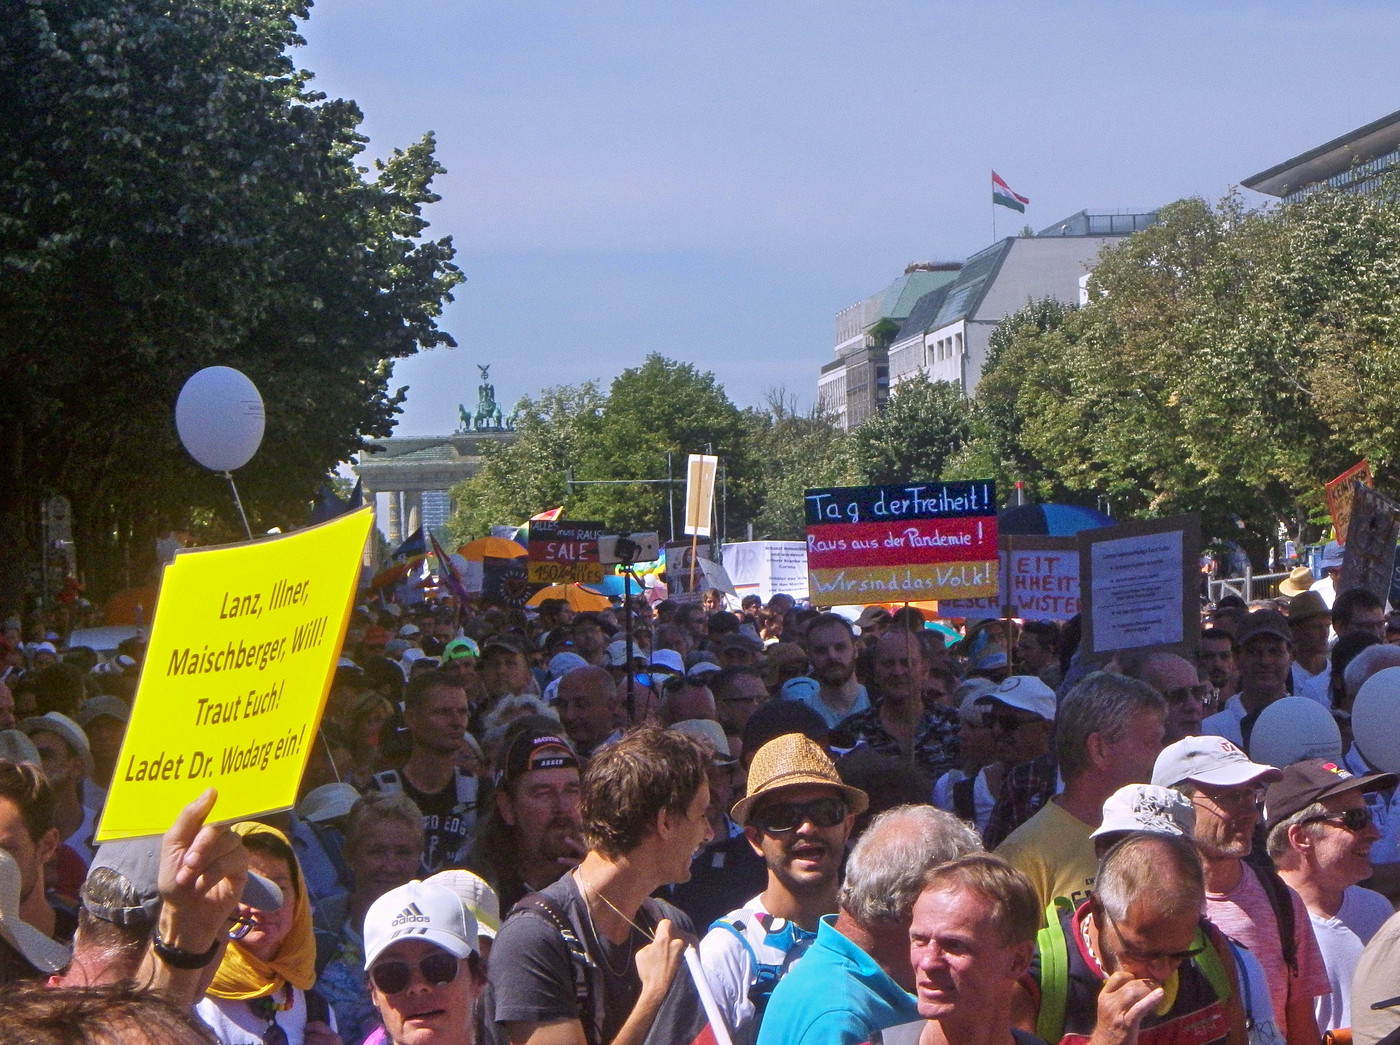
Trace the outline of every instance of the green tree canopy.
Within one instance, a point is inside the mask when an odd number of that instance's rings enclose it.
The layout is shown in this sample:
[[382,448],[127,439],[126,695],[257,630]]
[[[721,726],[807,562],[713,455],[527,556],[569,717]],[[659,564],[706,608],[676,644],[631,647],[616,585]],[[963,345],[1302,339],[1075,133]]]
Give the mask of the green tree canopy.
[[41,497],[62,492],[72,500],[81,561],[93,590],[140,579],[158,528],[211,508],[231,519],[226,485],[191,462],[175,438],[172,408],[181,385],[195,370],[217,363],[239,367],[259,386],[267,407],[267,433],[261,452],[238,477],[252,516],[262,525],[301,523],[310,494],[332,466],[361,447],[365,438],[388,435],[403,394],[388,389],[389,361],[451,340],[435,323],[459,276],[450,240],[425,241],[421,207],[437,199],[429,187],[439,168],[430,135],[368,171],[355,162],[364,145],[355,104],[314,93],[288,56],[309,6],[296,0],[187,0],[175,5],[144,0],[33,0],[9,6],[0,23],[0,90],[6,99],[6,132],[0,138],[0,367],[6,375],[8,424],[0,428],[0,523],[12,542],[0,583],[0,599],[20,593],[37,536],[36,510]]
[[1163,208],[1159,222],[1106,251],[1090,280],[1091,301],[1083,308],[1061,315],[1020,313],[1003,323],[974,400],[974,437],[955,467],[963,470],[996,459],[1034,483],[1041,496],[1109,497],[1117,515],[1162,515],[1201,511],[1208,533],[1238,537],[1242,523],[1257,549],[1281,526],[1302,537],[1308,521],[1322,521],[1322,484],[1364,455],[1370,458],[1384,488],[1398,485],[1386,472],[1400,453],[1400,429],[1396,423],[1400,369],[1400,210],[1390,194],[1369,197],[1322,192],[1289,206],[1251,213],[1233,196],[1214,206],[1193,198]]
[[806,489],[856,484],[861,480],[851,461],[849,436],[836,422],[835,418],[819,404],[806,413],[797,412],[794,400],[781,390],[770,390],[765,409],[748,411],[750,445],[761,475],[763,496],[753,520],[754,534],[757,539],[804,540],[806,523],[803,497]]
[[895,387],[884,410],[867,419],[851,433],[851,458],[855,469],[866,484],[937,480],[942,477],[945,465],[970,436],[970,413],[968,405],[959,388],[951,382],[933,382],[921,373]]

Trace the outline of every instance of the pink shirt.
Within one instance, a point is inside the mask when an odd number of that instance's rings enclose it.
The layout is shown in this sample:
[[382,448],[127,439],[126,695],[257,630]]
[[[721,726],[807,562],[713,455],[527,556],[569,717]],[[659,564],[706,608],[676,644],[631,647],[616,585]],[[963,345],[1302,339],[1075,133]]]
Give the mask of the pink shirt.
[[1227,894],[1206,892],[1207,918],[1224,933],[1249,949],[1264,969],[1268,981],[1277,1027],[1285,1028],[1289,992],[1300,993],[1309,999],[1330,994],[1329,980],[1305,905],[1293,890],[1287,889],[1293,906],[1298,972],[1296,978],[1290,978],[1284,960],[1277,919],[1255,871],[1245,863],[1239,884]]

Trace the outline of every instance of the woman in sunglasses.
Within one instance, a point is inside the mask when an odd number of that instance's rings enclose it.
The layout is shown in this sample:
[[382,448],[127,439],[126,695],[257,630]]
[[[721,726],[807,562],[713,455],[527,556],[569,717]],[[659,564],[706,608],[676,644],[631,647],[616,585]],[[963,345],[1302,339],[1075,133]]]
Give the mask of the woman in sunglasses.
[[380,1015],[383,1027],[370,1035],[363,1045],[474,1045],[476,1038],[476,1004],[485,985],[485,972],[478,954],[478,926],[455,892],[432,882],[412,881],[381,896],[367,912],[364,929],[366,965],[374,1004]]
[[341,1045],[327,1003],[313,992],[316,952],[310,904],[300,867],[286,836],[275,828],[251,820],[232,825],[249,853],[249,867],[278,885],[285,901],[277,911],[266,911],[241,905],[229,933],[230,941],[204,999],[197,1007],[197,1014],[214,1032],[222,1045]]

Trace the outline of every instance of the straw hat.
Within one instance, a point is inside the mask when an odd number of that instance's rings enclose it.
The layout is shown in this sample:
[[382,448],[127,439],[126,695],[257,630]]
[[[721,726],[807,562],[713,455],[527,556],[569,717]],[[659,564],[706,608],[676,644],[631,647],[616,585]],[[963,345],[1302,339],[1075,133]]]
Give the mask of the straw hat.
[[752,808],[759,799],[783,789],[808,785],[830,786],[840,792],[847,803],[851,813],[860,814],[868,808],[869,800],[865,792],[842,782],[831,760],[820,746],[803,734],[793,733],[774,738],[757,750],[748,772],[748,789],[746,795],[732,807],[731,816],[736,823],[745,824]]
[[1310,568],[1306,566],[1300,566],[1293,569],[1289,574],[1279,585],[1280,594],[1291,597],[1295,597],[1310,589],[1315,580]]

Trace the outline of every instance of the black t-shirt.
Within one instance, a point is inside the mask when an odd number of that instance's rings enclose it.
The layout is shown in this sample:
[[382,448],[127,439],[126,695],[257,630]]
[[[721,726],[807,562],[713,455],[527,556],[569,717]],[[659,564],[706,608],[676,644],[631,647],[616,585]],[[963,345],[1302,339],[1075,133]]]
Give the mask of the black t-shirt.
[[[544,914],[527,906],[508,916],[493,943],[488,970],[486,1041],[500,1045],[509,1041],[503,1024],[507,1022],[547,1023],[570,1019],[584,1019],[570,947],[558,928]],[[597,968],[586,981],[595,998],[601,985],[602,1006],[595,1005],[595,1017],[601,1021],[601,1042],[611,1042],[622,1027],[640,995],[641,986],[634,962],[635,953],[647,944],[649,937],[634,929],[628,939],[617,945],[603,935],[594,935],[586,907],[572,875],[567,875],[541,892],[565,915],[569,926]],[[680,1043],[693,1041],[703,1014],[687,969],[682,965],[646,1040],[658,1043]],[[694,933],[687,915],[663,901],[648,901],[661,916],[670,918],[681,932]],[[644,910],[634,920],[649,933],[653,923]]]
[[[475,831],[478,803],[477,780],[466,778],[458,771],[444,788],[431,794],[419,790],[401,773],[394,773],[398,783],[424,815],[426,837],[422,869],[428,874],[459,865],[466,851],[468,843]],[[380,790],[391,791],[395,786],[386,779],[391,774],[385,773],[376,777],[375,784]]]

